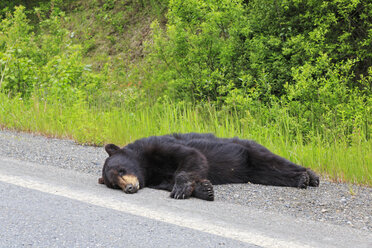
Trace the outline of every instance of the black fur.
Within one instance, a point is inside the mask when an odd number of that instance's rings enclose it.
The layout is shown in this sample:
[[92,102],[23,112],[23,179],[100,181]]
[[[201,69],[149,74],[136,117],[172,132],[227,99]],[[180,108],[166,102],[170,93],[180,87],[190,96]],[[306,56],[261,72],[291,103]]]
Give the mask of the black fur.
[[184,199],[192,196],[206,200],[214,200],[212,184],[243,183],[249,182],[258,184],[304,188],[311,186],[319,186],[319,178],[313,171],[295,164],[271,152],[261,145],[253,141],[235,138],[228,139],[218,138],[211,134],[187,133],[189,134],[177,134],[144,138],[127,145],[121,149],[113,144],[106,145],[106,150],[109,155],[104,165],[102,173],[104,183],[110,188],[118,188],[115,182],[115,177],[118,173],[135,175],[139,181],[140,188],[147,187],[171,191],[170,196],[177,199]]

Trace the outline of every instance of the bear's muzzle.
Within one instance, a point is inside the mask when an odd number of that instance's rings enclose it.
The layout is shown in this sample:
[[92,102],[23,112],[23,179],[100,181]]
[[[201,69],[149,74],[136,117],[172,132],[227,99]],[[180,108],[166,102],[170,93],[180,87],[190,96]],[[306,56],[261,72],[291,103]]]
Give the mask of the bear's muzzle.
[[131,193],[136,193],[139,189],[139,182],[137,177],[133,175],[129,174],[122,176],[118,176],[118,184],[121,189],[126,193],[133,194]]

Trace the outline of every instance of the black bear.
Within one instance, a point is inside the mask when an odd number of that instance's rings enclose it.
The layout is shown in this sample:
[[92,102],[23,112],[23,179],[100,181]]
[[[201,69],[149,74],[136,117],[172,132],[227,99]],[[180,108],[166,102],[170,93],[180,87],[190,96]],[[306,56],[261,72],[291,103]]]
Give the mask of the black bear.
[[253,141],[236,138],[218,138],[212,134],[187,133],[189,134],[176,134],[160,136],[156,136],[140,139],[121,148],[113,144],[106,145],[105,149],[109,155],[104,164],[102,172],[102,178],[99,178],[99,183],[104,184],[108,187],[120,189],[127,193],[134,193],[145,187],[167,190],[171,192],[170,197],[177,199],[185,199],[192,196],[206,200],[214,200],[213,184],[242,183],[250,182],[258,184],[304,188],[311,186],[318,187],[320,178],[311,170],[295,164],[271,152],[263,146]]

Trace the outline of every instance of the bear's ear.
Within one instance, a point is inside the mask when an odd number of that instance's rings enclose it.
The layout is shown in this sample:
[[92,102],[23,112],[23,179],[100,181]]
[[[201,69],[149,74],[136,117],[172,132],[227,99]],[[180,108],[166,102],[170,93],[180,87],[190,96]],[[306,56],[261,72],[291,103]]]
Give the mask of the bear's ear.
[[110,156],[115,152],[121,149],[120,148],[120,147],[117,146],[113,144],[107,144],[105,147],[106,152],[110,155],[108,156]]
[[102,177],[98,179],[98,183],[101,184],[105,184],[104,179]]

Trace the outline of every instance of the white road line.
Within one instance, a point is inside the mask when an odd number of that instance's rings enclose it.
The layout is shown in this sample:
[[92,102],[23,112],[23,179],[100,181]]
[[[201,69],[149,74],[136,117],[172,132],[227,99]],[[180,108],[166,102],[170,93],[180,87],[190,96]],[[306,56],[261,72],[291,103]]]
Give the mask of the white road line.
[[107,197],[99,197],[91,192],[73,189],[66,187],[57,185],[53,185],[49,183],[37,181],[37,179],[24,178],[16,176],[6,175],[0,173],[0,181],[10,184],[51,194],[64,197],[83,202],[102,207],[108,208],[126,213],[172,224],[228,238],[264,247],[309,247],[309,246],[292,241],[280,240],[254,233],[241,229],[229,227],[228,223],[218,224],[212,220],[210,222],[189,217],[183,218],[178,214],[170,212],[160,212],[157,210],[147,208],[136,204],[124,202]]

